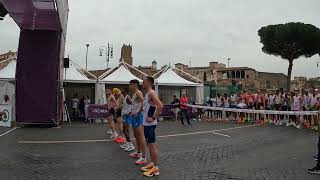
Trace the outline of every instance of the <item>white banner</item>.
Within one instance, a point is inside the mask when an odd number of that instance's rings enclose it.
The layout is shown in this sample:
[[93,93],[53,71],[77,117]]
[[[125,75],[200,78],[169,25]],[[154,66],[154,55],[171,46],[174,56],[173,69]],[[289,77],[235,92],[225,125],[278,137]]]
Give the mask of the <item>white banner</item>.
[[318,116],[319,112],[317,111],[279,111],[265,110],[261,110],[243,109],[227,108],[215,107],[205,106],[191,105],[187,105],[190,107],[205,109],[208,109],[218,111],[236,112],[251,113],[258,114],[262,114],[279,115],[307,115]]
[[0,127],[11,127],[12,125],[13,116],[12,111],[13,107],[10,105],[1,105],[0,103]]

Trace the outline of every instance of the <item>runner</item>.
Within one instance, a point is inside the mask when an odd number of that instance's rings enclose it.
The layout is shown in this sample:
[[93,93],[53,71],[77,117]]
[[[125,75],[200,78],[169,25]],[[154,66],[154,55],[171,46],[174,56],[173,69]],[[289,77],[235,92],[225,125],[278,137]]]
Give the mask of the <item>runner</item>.
[[[317,103],[318,99],[315,93],[315,91],[313,91],[311,96],[310,99],[310,103],[309,101],[310,106],[310,110],[312,111],[316,111],[317,109]],[[318,125],[317,116],[312,116],[311,119],[312,122],[311,123],[312,129],[317,131],[318,129]]]
[[122,111],[124,104],[124,97],[121,92],[120,89],[116,88],[115,87],[112,91],[115,97],[117,102],[117,106],[115,108],[115,113],[114,118],[116,122],[120,136],[118,136],[115,140],[115,142],[120,143],[124,143],[125,141],[126,140],[122,137],[124,136],[123,130],[122,115]]
[[[230,99],[227,94],[224,94],[224,99],[223,104],[224,108],[230,108],[230,101],[231,103]],[[226,116],[224,120],[224,122],[228,122],[229,121],[230,113],[231,112],[225,111]]]
[[131,114],[132,126],[136,140],[137,150],[136,152],[130,154],[129,157],[134,158],[138,158],[138,160],[134,162],[139,165],[143,165],[147,162],[145,156],[145,145],[143,137],[143,129],[142,125],[143,121],[143,116],[142,111],[144,98],[142,92],[138,89],[139,85],[139,81],[135,79],[130,81],[130,85],[129,86],[130,90],[133,94],[132,99],[132,109]]
[[134,150],[134,146],[132,142],[131,142],[129,130],[129,126],[132,125],[131,111],[132,107],[132,102],[131,98],[128,93],[129,93],[129,89],[127,88],[126,87],[123,91],[124,101],[124,105],[122,111],[123,128],[123,132],[125,136],[127,142],[121,145],[120,144],[120,148],[124,149],[125,151],[129,152]]
[[[294,94],[292,104],[292,111],[301,111],[302,109],[302,103],[303,101],[301,97],[299,96],[297,91],[292,94]],[[293,120],[291,124],[293,126],[299,129],[300,127],[300,121],[298,116],[293,116]]]
[[116,100],[113,94],[112,93],[111,89],[107,89],[106,92],[107,99],[108,111],[108,118],[107,118],[110,129],[107,133],[111,134],[110,139],[114,140],[114,139],[118,137],[118,133],[116,131],[114,121],[115,107],[118,105]]
[[[217,107],[221,108],[222,106],[223,108],[223,99],[220,94],[221,93],[218,93],[216,99],[216,103]],[[222,111],[217,111],[217,121],[222,121]]]
[[154,84],[154,79],[151,77],[146,77],[143,82],[143,87],[146,92],[144,102],[144,114],[143,123],[144,129],[145,139],[147,143],[150,154],[151,162],[146,166],[141,168],[142,171],[144,171],[144,175],[148,177],[157,176],[160,174],[159,171],[159,165],[158,152],[156,142],[156,135],[155,131],[157,126],[158,120],[163,108],[163,105],[159,98],[157,94],[152,88]]

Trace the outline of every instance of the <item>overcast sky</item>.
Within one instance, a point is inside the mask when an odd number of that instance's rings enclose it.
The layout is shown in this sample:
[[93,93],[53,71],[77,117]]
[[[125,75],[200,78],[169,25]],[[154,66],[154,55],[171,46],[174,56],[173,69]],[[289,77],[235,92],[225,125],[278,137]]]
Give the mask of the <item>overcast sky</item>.
[[[160,65],[179,62],[187,64],[191,61],[192,66],[207,66],[209,61],[215,61],[227,63],[227,58],[232,58],[230,62],[231,66],[245,66],[252,67],[259,71],[282,72],[287,73],[287,62],[277,57],[265,54],[261,50],[261,46],[257,32],[260,28],[265,25],[299,21],[320,27],[320,0],[314,0],[185,0],[75,0],[69,0],[70,10],[66,49],[66,54],[81,65],[85,65],[85,43],[90,43],[89,54],[89,69],[101,69],[106,68],[105,57],[100,57],[98,52],[99,46],[105,45],[109,42],[114,45],[115,56],[110,65],[115,67],[120,57],[120,50],[123,43],[133,44],[134,65],[150,65],[155,58]],[[0,35],[0,52],[17,49],[19,30],[10,18],[6,17],[5,21],[1,22]],[[320,76],[320,67],[316,68],[316,62],[320,60],[319,55],[306,60],[302,58],[294,63],[293,76]]]

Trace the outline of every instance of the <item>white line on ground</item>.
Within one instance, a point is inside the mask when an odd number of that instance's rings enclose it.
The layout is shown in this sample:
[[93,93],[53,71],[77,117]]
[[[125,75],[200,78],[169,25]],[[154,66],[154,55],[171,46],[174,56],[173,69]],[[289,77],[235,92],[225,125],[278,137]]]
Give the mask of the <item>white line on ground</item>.
[[104,142],[108,142],[111,140],[103,139],[101,140],[67,140],[63,141],[65,140],[59,141],[18,141],[18,143],[25,144],[55,144],[72,143],[87,143]]
[[216,135],[218,135],[226,137],[231,138],[231,136],[224,134],[218,133],[213,131],[212,133]]
[[18,128],[16,127],[12,129],[11,129],[4,133],[0,135],[0,137],[5,136],[7,134],[8,134]]
[[[203,131],[187,133],[175,134],[167,135],[157,136],[157,138],[162,138],[175,137],[191,135],[202,134],[212,133],[218,135],[230,138],[231,136],[224,134],[218,133],[218,132],[230,130],[240,129],[244,128],[248,128],[257,126],[261,126],[259,125],[249,125],[247,126],[234,127],[230,128],[220,129],[208,131]],[[73,143],[86,143],[105,142],[110,142],[110,140],[106,139],[102,139],[100,140],[73,140],[63,141],[65,140],[59,141],[18,141],[18,143],[27,144],[54,144]],[[131,138],[132,140],[135,138]]]

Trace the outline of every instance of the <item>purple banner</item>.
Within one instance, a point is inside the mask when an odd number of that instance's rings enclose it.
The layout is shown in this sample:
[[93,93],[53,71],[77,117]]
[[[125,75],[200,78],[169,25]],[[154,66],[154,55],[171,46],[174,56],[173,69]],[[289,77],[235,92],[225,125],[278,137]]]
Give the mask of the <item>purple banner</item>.
[[88,118],[91,119],[107,118],[108,112],[107,105],[89,105],[88,110]]

